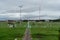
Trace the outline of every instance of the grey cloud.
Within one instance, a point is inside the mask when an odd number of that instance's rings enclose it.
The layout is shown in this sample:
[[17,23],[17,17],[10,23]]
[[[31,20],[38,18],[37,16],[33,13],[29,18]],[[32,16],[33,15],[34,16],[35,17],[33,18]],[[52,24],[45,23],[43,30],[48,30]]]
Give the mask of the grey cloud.
[[[4,0],[1,0],[1,4],[0,4],[0,10],[14,10],[14,9],[19,9],[19,7],[18,7],[19,5],[23,5],[23,7],[21,8],[26,9],[24,11],[29,12],[30,11],[30,12],[33,12],[33,11],[38,11],[38,8],[39,6],[42,7],[41,10],[60,10],[59,8],[60,8],[60,6],[59,5],[60,3],[58,3],[60,0],[5,0],[5,1]],[[30,10],[28,11],[28,10]],[[58,1],[58,2],[57,2]],[[2,5],[1,5],[2,4]]]
[[[32,8],[22,9],[21,9],[21,12],[24,13],[28,13],[40,10],[36,7],[30,7]],[[9,10],[6,12],[11,13],[19,13],[20,11],[20,10]]]
[[[60,0],[0,0],[0,14],[1,12],[6,13],[7,12],[7,13],[17,13],[20,12],[20,8],[18,6],[23,5],[22,10],[21,9],[22,13],[33,13],[36,12],[36,15],[38,12],[35,11],[39,11],[39,6],[41,10],[40,11],[43,11],[43,12],[41,12],[41,14],[49,14],[49,15],[52,14],[53,15],[54,13],[57,14],[58,13],[59,14],[60,12],[56,12],[56,11],[60,11]],[[6,11],[6,12],[3,12],[3,11]],[[44,12],[44,11],[46,11]],[[58,16],[58,15],[57,16]]]

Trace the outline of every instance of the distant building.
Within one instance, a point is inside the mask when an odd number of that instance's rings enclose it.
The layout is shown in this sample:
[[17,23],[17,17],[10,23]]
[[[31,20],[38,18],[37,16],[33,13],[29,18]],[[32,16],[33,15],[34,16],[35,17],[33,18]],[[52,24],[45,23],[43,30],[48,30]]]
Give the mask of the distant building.
[[15,22],[17,21],[13,20],[8,20],[7,23],[8,21],[8,26],[12,28],[16,27]]

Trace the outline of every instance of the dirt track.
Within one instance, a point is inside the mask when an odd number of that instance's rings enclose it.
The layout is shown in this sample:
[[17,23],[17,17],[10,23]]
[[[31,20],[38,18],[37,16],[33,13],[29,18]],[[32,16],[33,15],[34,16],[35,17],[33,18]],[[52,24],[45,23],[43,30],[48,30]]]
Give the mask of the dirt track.
[[30,33],[30,29],[28,28],[27,27],[24,35],[23,40],[32,40],[31,37]]

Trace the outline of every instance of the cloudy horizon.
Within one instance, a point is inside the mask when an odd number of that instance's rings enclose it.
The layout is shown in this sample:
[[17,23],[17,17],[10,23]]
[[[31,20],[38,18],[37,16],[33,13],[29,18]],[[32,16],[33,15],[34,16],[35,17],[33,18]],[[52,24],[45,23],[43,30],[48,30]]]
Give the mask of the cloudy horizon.
[[[38,16],[40,11],[40,15],[45,15],[45,16],[43,17],[44,19],[49,19],[50,18],[50,19],[58,19],[60,17],[60,0],[0,0],[0,15],[1,16],[0,19],[4,17],[7,16],[12,18],[13,17],[13,18],[19,18],[20,17],[19,11],[20,12],[20,7],[19,6],[22,5],[21,12],[22,15],[21,16],[23,16],[26,15],[27,16],[30,15],[30,16],[32,15],[34,16],[37,15]],[[48,15],[47,17],[46,15]],[[48,16],[50,16],[49,18]],[[53,18],[51,16],[53,16]],[[39,10],[40,7],[40,10]],[[42,18],[42,17],[41,17]]]

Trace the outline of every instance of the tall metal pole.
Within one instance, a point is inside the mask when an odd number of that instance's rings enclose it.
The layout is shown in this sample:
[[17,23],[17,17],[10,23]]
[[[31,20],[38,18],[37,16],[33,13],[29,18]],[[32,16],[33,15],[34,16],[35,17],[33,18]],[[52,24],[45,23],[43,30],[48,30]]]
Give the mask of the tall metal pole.
[[39,14],[39,23],[40,21],[40,15],[41,5],[41,1],[39,1],[39,8],[38,6]]
[[40,20],[40,5],[39,7],[39,22]]
[[19,8],[20,6],[20,25],[21,23],[21,10],[22,6],[20,4]]
[[40,16],[42,5],[42,1],[44,0],[41,0],[39,3],[39,22],[40,20]]

